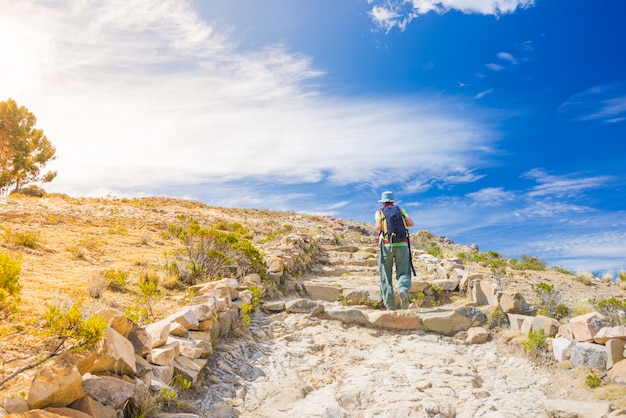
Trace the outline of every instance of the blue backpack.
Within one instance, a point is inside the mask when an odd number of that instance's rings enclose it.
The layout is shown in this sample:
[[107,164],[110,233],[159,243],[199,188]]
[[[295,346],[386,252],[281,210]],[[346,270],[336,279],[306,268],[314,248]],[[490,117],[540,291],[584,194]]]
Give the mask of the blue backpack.
[[380,211],[383,239],[385,243],[395,243],[407,241],[407,229],[402,212],[400,207],[393,205],[389,205],[383,207]]

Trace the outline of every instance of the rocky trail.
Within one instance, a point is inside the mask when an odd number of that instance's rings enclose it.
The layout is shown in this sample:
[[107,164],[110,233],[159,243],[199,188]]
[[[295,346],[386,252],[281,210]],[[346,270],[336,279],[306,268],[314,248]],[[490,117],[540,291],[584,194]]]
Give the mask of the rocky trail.
[[[286,313],[283,301],[268,303],[269,309],[257,312],[246,336],[221,341],[209,365],[210,375],[192,401],[205,417],[363,417],[439,417],[596,417],[607,416],[611,407],[605,402],[595,402],[576,378],[536,365],[523,355],[493,338],[482,344],[467,344],[464,332],[449,336],[417,330],[392,330],[367,326],[355,320],[335,320],[361,312],[366,316],[381,312],[365,305],[345,307],[345,302],[332,301],[340,295],[367,295],[376,301],[378,277],[372,248],[329,251],[329,263],[316,273],[300,280],[317,307],[305,313]],[[422,270],[414,280],[418,287],[429,273]],[[443,305],[431,310],[438,311],[455,308]],[[413,305],[410,311],[428,312]]]
[[499,355],[494,343],[468,346],[434,334],[380,331],[357,326],[346,327],[338,323],[299,315],[278,315],[281,318],[256,317],[249,339],[227,341],[213,361],[212,375],[219,377],[220,382],[206,386],[207,392],[199,401],[199,406],[207,416],[276,417],[547,417],[545,388],[550,380],[550,372],[538,368],[522,357]]

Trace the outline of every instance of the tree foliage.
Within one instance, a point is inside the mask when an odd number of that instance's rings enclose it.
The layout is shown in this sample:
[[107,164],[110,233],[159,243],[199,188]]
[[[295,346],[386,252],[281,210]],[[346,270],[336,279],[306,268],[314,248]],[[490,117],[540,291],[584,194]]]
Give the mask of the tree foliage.
[[37,118],[25,107],[19,106],[14,100],[10,99],[5,102],[0,102],[0,195],[4,195],[13,187],[17,191],[29,184],[37,181],[50,182],[56,177],[56,172],[52,171],[42,173],[43,167],[50,161],[56,158],[56,149],[44,134],[43,130],[35,128]]

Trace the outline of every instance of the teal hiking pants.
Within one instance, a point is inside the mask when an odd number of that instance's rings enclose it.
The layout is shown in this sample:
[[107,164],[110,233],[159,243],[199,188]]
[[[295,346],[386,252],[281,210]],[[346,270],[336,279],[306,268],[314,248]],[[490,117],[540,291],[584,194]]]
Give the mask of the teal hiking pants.
[[393,286],[393,268],[395,264],[396,277],[398,284],[398,292],[409,292],[411,287],[411,276],[409,246],[405,245],[382,245],[381,252],[384,257],[384,263],[379,255],[379,262],[380,284],[383,302],[386,308],[391,310],[395,309],[395,298]]

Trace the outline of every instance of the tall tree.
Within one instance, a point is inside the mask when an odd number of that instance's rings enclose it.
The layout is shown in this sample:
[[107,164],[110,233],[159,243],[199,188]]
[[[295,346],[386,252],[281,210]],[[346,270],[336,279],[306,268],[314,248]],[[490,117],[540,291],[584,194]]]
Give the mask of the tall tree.
[[14,185],[14,190],[17,191],[29,184],[37,181],[50,182],[55,178],[57,173],[53,171],[41,174],[43,167],[50,161],[56,158],[56,149],[47,138],[41,129],[35,129],[36,117],[23,106],[18,106],[14,100],[10,99],[5,102],[0,102],[0,195],[5,195]]

